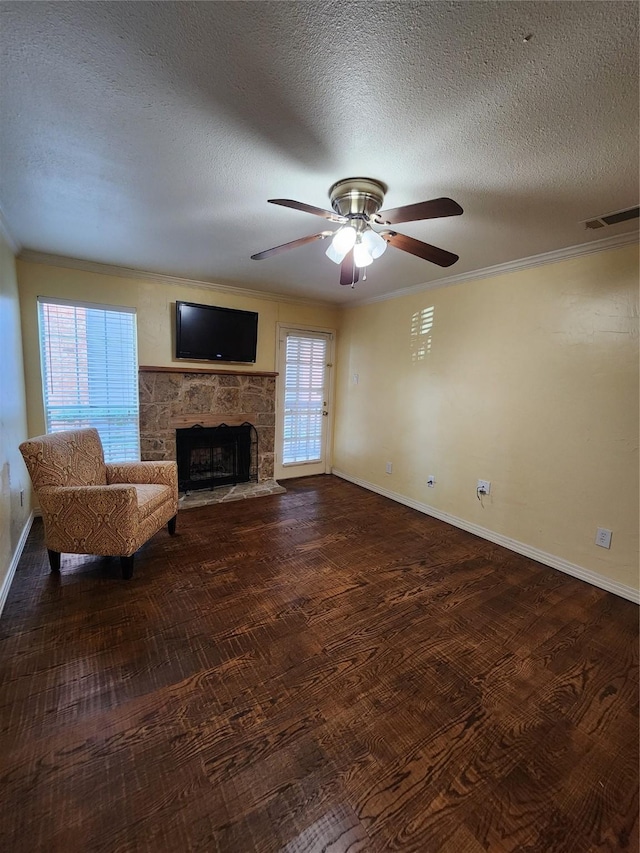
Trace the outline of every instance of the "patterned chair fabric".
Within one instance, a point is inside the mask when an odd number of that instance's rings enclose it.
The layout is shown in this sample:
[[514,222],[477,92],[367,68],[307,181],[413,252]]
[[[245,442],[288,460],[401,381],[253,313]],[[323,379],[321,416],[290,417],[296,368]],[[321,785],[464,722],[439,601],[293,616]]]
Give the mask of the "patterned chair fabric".
[[178,502],[177,466],[175,462],[105,463],[102,445],[96,428],[60,432],[36,437],[21,443],[20,448],[38,498],[44,519],[45,541],[50,554],[52,569],[59,567],[59,553],[75,553],[122,557],[125,576],[130,576],[132,569],[132,554],[165,524],[169,524],[170,533],[174,533]]

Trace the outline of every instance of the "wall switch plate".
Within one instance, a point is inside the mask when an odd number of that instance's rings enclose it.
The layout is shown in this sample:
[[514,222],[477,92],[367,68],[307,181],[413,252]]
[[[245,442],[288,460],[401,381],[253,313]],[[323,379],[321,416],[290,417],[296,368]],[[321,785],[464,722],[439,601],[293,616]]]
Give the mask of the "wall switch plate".
[[357,385],[359,382],[359,374],[357,373],[353,373],[352,376],[352,382]]
[[488,495],[490,494],[491,482],[486,480],[479,479],[477,482],[477,489],[478,493]]
[[386,472],[387,474],[391,474],[392,472],[392,467],[393,467],[391,462],[387,462],[386,465]]
[[427,486],[431,488],[435,487],[435,476],[433,475],[429,475],[427,479]]
[[595,544],[601,547],[609,549],[611,544],[612,531],[608,529],[602,528],[597,528],[597,531],[595,540]]

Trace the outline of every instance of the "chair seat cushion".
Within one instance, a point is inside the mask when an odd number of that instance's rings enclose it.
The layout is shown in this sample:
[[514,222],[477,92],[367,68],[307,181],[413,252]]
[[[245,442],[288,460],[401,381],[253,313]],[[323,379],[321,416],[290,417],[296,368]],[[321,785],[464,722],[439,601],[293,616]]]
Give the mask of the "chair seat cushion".
[[142,521],[154,513],[162,504],[172,499],[172,491],[168,486],[155,484],[134,484],[137,496],[139,520]]

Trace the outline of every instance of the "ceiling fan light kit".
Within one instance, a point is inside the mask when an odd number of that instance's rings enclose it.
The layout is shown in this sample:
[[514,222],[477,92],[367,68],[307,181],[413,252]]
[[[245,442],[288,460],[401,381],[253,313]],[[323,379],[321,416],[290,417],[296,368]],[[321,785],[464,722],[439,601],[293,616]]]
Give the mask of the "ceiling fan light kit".
[[368,266],[373,262],[373,258],[361,241],[354,246],[353,259],[356,267],[361,268]]
[[345,255],[354,247],[357,237],[357,230],[351,225],[345,225],[336,232],[326,253],[328,257],[336,263],[340,265]]
[[342,226],[335,232],[326,231],[268,249],[251,257],[257,261],[307,243],[333,236],[326,253],[328,258],[341,266],[340,283],[353,286],[359,277],[359,269],[365,268],[384,253],[388,243],[399,249],[444,267],[452,265],[458,260],[458,256],[445,250],[390,230],[377,232],[372,226],[382,226],[403,222],[459,215],[464,211],[456,202],[448,198],[441,198],[384,211],[380,211],[387,188],[383,183],[371,178],[358,177],[340,180],[330,187],[329,196],[333,212],[314,207],[291,199],[269,199],[268,202],[317,215]]
[[357,228],[350,225],[344,226],[337,231],[325,254],[336,264],[341,264],[348,252],[353,248],[355,265],[359,267],[367,266],[375,259],[381,256],[386,249],[387,243],[380,234],[372,230],[369,225],[360,220]]
[[361,242],[366,248],[373,260],[377,259],[379,257],[386,251],[387,243],[379,233],[369,229],[362,234],[361,238]]

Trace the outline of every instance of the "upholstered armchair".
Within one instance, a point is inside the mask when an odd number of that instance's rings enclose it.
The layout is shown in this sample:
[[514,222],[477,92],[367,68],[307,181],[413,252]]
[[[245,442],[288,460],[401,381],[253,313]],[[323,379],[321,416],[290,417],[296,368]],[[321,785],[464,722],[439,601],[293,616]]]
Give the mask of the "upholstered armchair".
[[19,445],[42,511],[51,572],[60,571],[61,553],[89,554],[121,557],[123,578],[132,578],[134,553],[166,523],[171,536],[175,533],[178,498],[177,467],[175,462],[105,463],[103,449],[97,429],[89,428],[58,432],[30,439]]

